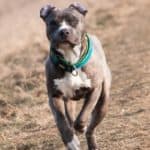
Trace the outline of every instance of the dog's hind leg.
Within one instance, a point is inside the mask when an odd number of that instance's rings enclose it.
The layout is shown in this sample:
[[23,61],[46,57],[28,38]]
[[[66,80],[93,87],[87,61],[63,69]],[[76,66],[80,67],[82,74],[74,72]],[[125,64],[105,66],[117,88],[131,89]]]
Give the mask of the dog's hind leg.
[[80,143],[76,135],[75,135],[73,130],[70,125],[67,117],[66,117],[64,101],[62,98],[58,98],[54,97],[55,98],[50,98],[49,103],[52,111],[54,115],[55,120],[59,131],[61,135],[62,139],[68,150],[80,150]]
[[90,122],[86,132],[86,136],[88,145],[88,149],[91,150],[98,150],[96,142],[94,135],[94,132],[97,125],[101,122],[104,117],[106,113],[108,108],[109,98],[109,88],[106,89],[105,85],[103,84],[101,95],[96,105],[94,110],[93,110]]

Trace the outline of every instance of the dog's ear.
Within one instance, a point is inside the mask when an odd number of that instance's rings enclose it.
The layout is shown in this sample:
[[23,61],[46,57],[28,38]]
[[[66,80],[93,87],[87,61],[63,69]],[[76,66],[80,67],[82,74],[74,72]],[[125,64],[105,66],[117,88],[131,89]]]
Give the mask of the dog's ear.
[[45,21],[46,18],[56,7],[52,5],[46,5],[40,9],[40,17]]
[[73,3],[68,7],[71,7],[75,9],[80,13],[85,16],[88,11],[87,8],[83,5],[77,2]]

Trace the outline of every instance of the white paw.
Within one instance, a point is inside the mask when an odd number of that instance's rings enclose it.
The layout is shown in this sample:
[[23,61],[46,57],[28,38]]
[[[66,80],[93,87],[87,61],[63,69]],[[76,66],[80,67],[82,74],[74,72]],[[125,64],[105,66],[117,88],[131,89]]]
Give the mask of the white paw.
[[72,141],[67,144],[67,146],[68,150],[80,150],[80,143],[77,136],[75,135],[74,134]]
[[84,133],[85,134],[87,130],[87,126],[86,125],[83,129]]

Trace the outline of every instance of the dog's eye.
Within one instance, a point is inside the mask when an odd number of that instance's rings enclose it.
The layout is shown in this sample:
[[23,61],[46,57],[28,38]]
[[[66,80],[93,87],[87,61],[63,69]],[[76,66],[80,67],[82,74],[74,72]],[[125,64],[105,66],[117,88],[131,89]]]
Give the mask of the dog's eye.
[[52,22],[51,20],[49,24],[52,26],[58,26],[59,24],[56,20],[52,20]]
[[66,20],[71,26],[76,27],[76,26],[78,23],[78,19],[76,17],[72,16],[68,17]]

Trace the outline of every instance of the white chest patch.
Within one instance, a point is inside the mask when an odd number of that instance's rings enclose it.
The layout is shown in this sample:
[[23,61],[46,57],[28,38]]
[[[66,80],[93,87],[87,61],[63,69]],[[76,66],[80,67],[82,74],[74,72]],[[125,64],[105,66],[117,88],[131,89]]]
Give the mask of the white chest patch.
[[55,79],[54,82],[55,86],[56,84],[57,89],[61,91],[64,95],[64,96],[69,97],[71,98],[71,96],[72,98],[75,91],[76,90],[81,88],[82,87],[89,87],[90,89],[91,85],[91,80],[87,78],[87,75],[83,72],[80,70],[78,70],[78,75],[76,76],[72,75],[72,74],[67,72],[64,77],[64,78],[59,79]]

